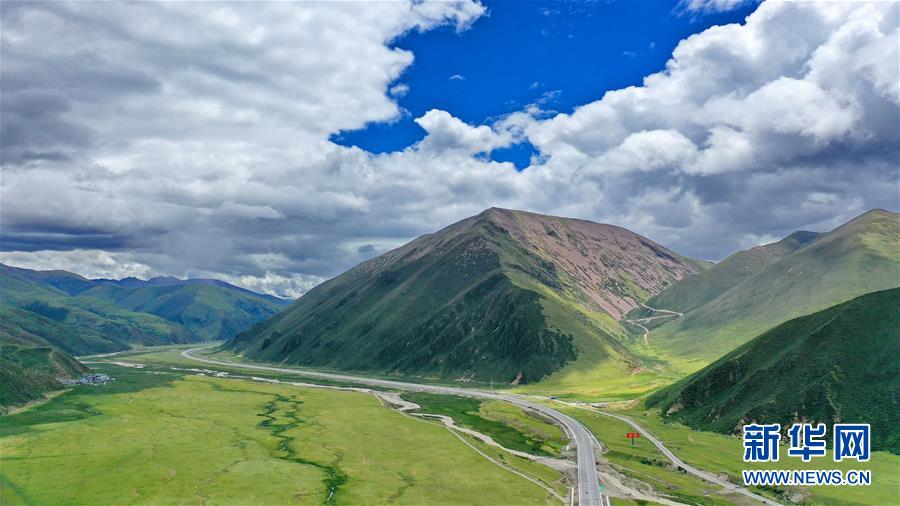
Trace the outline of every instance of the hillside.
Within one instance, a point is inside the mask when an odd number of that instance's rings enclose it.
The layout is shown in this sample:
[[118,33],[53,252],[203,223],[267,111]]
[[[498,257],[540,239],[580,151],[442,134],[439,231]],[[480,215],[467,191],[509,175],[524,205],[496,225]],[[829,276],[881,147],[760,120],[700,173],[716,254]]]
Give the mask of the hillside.
[[788,321],[761,335],[684,380],[651,396],[646,403],[651,406],[659,406],[666,417],[699,429],[731,433],[750,421],[789,424],[797,420],[824,422],[830,427],[833,422],[871,422],[873,447],[900,453],[900,408],[897,397],[900,386],[900,288],[868,294],[813,314]]
[[[40,318],[30,315],[26,311],[0,303],[0,414],[4,413],[8,407],[22,404],[42,397],[44,393],[64,387],[56,378],[75,378],[86,373],[90,370],[68,354],[52,347],[48,342],[12,323],[23,319]],[[53,321],[46,324],[53,325]]]
[[130,288],[109,284],[100,285],[81,292],[79,298],[93,298],[110,301],[120,308],[139,313],[147,313],[181,325],[196,340],[216,340],[229,339],[252,325],[273,315],[287,305],[289,301],[253,293],[243,289],[231,289],[209,284],[184,283],[180,284],[152,284]]
[[92,298],[72,297],[63,291],[19,275],[17,271],[4,268],[0,270],[0,303],[18,311],[8,313],[7,326],[38,337],[51,344],[54,348],[76,355],[116,351],[129,348],[133,344],[149,345],[192,342],[191,335],[181,326],[154,315],[133,312],[122,309],[108,301]]
[[[900,215],[888,211],[873,210],[858,217],[779,259],[678,319],[654,330],[651,344],[664,356],[681,358],[692,362],[691,370],[701,367],[763,332],[787,320],[815,312],[864,294],[900,286]],[[681,290],[677,284],[672,290]],[[657,300],[667,297],[661,294]]]
[[20,309],[12,315],[8,324],[43,339],[56,348],[74,354],[85,354],[126,349],[135,344],[150,345],[193,342],[214,339],[228,339],[247,327],[274,314],[290,302],[211,280],[178,280],[174,278],[158,278],[148,281],[129,278],[120,281],[103,279],[93,280],[63,271],[37,271],[0,265],[0,303]]
[[686,258],[623,228],[582,221],[493,208],[364,263],[314,288],[283,312],[239,335],[225,346],[256,359],[335,368],[396,373],[444,378],[526,383],[548,377],[590,381],[598,370],[610,377],[629,375],[645,366],[620,342],[629,336],[616,319],[676,281],[705,268],[705,264]]
[[746,279],[763,270],[787,255],[809,244],[821,235],[814,232],[798,231],[777,242],[753,248],[733,254],[706,270],[682,280],[647,301],[648,306],[682,312],[686,312],[696,308],[714,299]]

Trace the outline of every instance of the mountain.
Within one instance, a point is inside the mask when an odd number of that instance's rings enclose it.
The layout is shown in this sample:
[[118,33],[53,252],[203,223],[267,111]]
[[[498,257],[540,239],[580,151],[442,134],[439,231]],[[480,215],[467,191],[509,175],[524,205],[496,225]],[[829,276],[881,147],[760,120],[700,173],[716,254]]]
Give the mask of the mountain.
[[699,429],[730,433],[738,430],[742,424],[753,421],[786,425],[798,421],[824,422],[830,427],[833,422],[855,422],[872,423],[872,447],[900,454],[900,289],[892,289],[864,295],[816,313],[788,321],[757,337],[691,376],[649,397],[646,404],[660,407],[665,416]]
[[[64,388],[57,378],[75,378],[89,372],[88,368],[63,351],[54,348],[50,343],[14,324],[14,322],[26,319],[40,319],[26,311],[0,303],[0,414],[4,413],[8,407],[23,404],[29,401],[41,398],[47,391]],[[52,321],[46,324],[53,325]]]
[[274,314],[290,302],[259,294],[215,280],[178,280],[174,278],[143,281],[132,278],[124,280],[92,280],[64,271],[37,271],[0,265],[0,304],[18,309],[9,324],[43,339],[56,348],[74,354],[84,354],[128,349],[133,344],[150,345],[193,342],[212,339],[228,339],[249,326]]
[[551,375],[587,379],[598,370],[606,375],[629,375],[645,366],[621,342],[630,335],[616,320],[643,301],[683,278],[706,268],[706,263],[688,259],[623,228],[585,221],[493,208],[363,263],[311,290],[283,312],[241,334],[225,346],[255,359],[324,367],[458,379],[494,380],[519,383],[534,382]]
[[76,355],[115,351],[127,349],[133,344],[151,345],[191,342],[192,338],[189,332],[179,325],[157,316],[125,310],[108,301],[89,297],[73,296],[49,284],[38,281],[29,273],[23,276],[21,270],[3,266],[0,270],[0,307],[6,308],[8,317],[4,323],[19,332],[37,336],[59,350]]
[[777,242],[753,248],[733,254],[706,270],[682,280],[646,301],[648,306],[667,309],[680,312],[686,312],[696,308],[714,299],[746,279],[763,270],[787,255],[809,244],[818,238],[822,234],[806,231],[798,231]]
[[[763,332],[787,320],[815,312],[864,294],[900,286],[900,214],[883,210],[872,210],[788,253],[741,281],[705,303],[688,311],[684,315],[653,330],[650,344],[663,356],[685,360],[687,371],[701,367]],[[670,300],[674,298],[662,293],[655,300]],[[677,284],[670,290],[684,292]]]

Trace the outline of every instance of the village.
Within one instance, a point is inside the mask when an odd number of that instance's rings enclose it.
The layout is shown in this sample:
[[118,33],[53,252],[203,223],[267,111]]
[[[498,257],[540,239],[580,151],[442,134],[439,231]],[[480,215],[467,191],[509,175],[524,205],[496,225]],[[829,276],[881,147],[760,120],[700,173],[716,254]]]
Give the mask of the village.
[[97,374],[88,374],[76,379],[68,379],[62,378],[58,380],[65,386],[86,385],[100,385],[108,383],[109,381],[113,381],[116,379],[106,374],[99,373]]

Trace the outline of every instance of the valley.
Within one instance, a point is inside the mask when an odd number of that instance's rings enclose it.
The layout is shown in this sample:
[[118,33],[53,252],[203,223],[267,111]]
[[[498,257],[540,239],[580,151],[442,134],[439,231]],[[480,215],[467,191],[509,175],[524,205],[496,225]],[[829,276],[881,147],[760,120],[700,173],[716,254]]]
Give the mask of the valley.
[[[521,473],[533,473],[550,484],[542,486],[498,466],[472,450],[443,427],[386,409],[377,398],[364,393],[218,377],[212,374],[160,366],[166,359],[156,353],[129,355],[118,360],[134,363],[155,354],[144,369],[92,364],[117,379],[106,386],[79,387],[42,405],[3,420],[0,495],[3,504],[42,504],[98,502],[171,503],[187,498],[203,503],[278,503],[296,501],[331,504],[375,501],[414,504],[437,502],[471,503],[483,500],[501,503],[546,504],[548,491],[561,476],[548,468],[530,469],[540,465],[524,461],[514,463]],[[43,470],[51,462],[57,476],[51,483]],[[114,481],[100,478],[114,472],[118,478]]]
[[[91,280],[59,271],[28,271],[4,266],[0,333],[3,406],[11,412],[0,419],[0,500],[3,504],[134,503],[270,504],[293,501],[324,504],[396,503],[407,504],[869,504],[872,498],[889,503],[898,498],[897,418],[889,392],[898,385],[897,353],[900,273],[900,228],[896,214],[874,210],[828,233],[797,232],[780,241],[739,252],[714,265],[687,258],[619,227],[500,209],[491,209],[364,263],[320,285],[291,305],[211,280]],[[836,422],[847,418],[872,423],[874,457],[862,466],[878,476],[870,487],[742,487],[741,469],[816,469],[799,461],[782,460],[777,467],[743,462],[737,428],[747,420]],[[51,482],[42,470],[50,462],[64,478]],[[644,434],[634,446],[623,435],[636,430]],[[104,381],[75,381],[92,373]],[[119,484],[98,479],[114,472]]]

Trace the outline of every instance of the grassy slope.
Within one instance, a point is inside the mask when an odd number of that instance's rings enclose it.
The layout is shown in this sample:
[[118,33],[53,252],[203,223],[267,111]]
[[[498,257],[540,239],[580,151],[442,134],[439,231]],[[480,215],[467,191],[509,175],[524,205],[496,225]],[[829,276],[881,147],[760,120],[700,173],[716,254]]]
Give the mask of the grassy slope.
[[441,427],[387,410],[371,395],[206,377],[154,374],[121,368],[109,369],[118,381],[102,387],[81,387],[38,408],[5,419],[2,429],[3,454],[0,458],[0,501],[4,504],[34,503],[38,504],[133,503],[174,504],[188,502],[245,504],[312,503],[357,504],[366,503],[433,504],[438,503],[545,504],[545,490],[487,461]]
[[6,314],[11,318],[7,323],[39,336],[58,348],[73,354],[84,354],[128,349],[130,343],[139,343],[147,345],[191,341],[191,335],[180,326],[157,316],[124,310],[107,301],[83,296],[73,297],[62,291],[51,286],[39,284],[22,277],[0,272],[0,304],[19,309]]
[[789,321],[765,333],[718,360],[706,368],[649,398],[648,405],[658,406],[672,418],[694,427],[728,433],[750,420],[787,425],[798,418],[831,424],[838,421],[872,423],[872,447],[900,453],[900,411],[897,404],[897,393],[900,389],[900,288],[865,295],[817,313]]
[[128,288],[105,283],[82,292],[79,298],[88,297],[111,301],[117,306],[130,311],[152,314],[181,325],[197,340],[230,339],[239,332],[260,321],[272,316],[283,308],[283,304],[240,289],[231,289],[214,285],[187,284]]
[[50,343],[14,324],[19,318],[17,314],[26,312],[0,303],[0,415],[8,408],[41,398],[46,392],[61,389],[62,385],[56,378],[75,378],[90,370],[66,353],[53,348]]
[[750,339],[782,322],[820,310],[866,293],[900,286],[900,219],[896,213],[875,209],[822,236],[807,246],[788,255],[712,300],[673,322],[654,330],[653,342],[660,354],[668,358],[691,360],[687,372],[698,369]]
[[510,381],[521,371],[525,381],[538,379],[576,356],[569,337],[546,327],[537,294],[517,287],[504,275],[495,240],[490,230],[482,230],[439,245],[435,236],[426,236],[396,251],[363,264],[313,289],[281,314],[237,337],[233,342],[234,348],[259,359],[355,370],[371,370],[452,378],[471,376],[485,380]]
[[208,283],[204,284],[144,285],[132,287],[120,286],[110,282],[90,280],[62,271],[36,271],[0,266],[0,303],[21,309],[8,315],[12,320],[8,323],[42,337],[57,348],[75,354],[84,354],[127,349],[131,344],[152,345],[232,338],[239,331],[274,314],[281,309],[283,303],[230,285]]
[[[783,257],[809,244],[822,234],[812,232],[798,231],[778,242],[741,251],[728,257],[704,271],[686,278],[648,300],[647,304],[652,307],[667,309],[682,312],[686,312],[701,306],[719,296],[746,279],[763,270]],[[651,314],[640,314],[633,317],[652,316]]]

